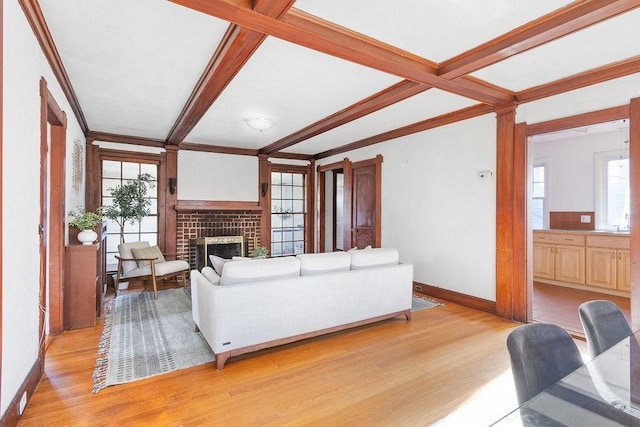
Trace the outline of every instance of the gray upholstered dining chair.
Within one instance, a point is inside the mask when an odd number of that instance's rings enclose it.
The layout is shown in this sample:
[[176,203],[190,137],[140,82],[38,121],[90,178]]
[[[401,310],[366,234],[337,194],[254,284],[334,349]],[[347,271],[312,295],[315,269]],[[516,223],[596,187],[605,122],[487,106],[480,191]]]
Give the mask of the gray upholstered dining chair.
[[611,301],[605,300],[594,300],[583,303],[579,307],[579,314],[585,333],[590,354],[592,358],[597,356],[623,339],[633,334],[627,321],[619,307]]
[[566,331],[557,325],[542,323],[533,323],[519,327],[510,333],[507,339],[507,346],[510,356],[511,365],[519,404],[523,403],[583,365],[582,357],[574,341]]

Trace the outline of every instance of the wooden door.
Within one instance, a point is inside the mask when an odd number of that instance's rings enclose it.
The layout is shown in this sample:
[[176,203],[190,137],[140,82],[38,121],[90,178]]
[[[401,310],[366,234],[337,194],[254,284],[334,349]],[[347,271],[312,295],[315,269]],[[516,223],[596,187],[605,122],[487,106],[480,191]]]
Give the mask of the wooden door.
[[375,175],[376,169],[374,164],[353,169],[352,216],[352,247],[364,248],[369,245],[375,246],[375,229],[376,219],[375,204],[376,200],[375,181]]
[[377,179],[377,169],[376,164],[367,164],[359,166],[355,163],[352,172],[352,191],[351,234],[351,247],[363,248],[369,245],[374,247],[379,246],[379,240],[377,235],[378,215],[376,207],[378,202]]

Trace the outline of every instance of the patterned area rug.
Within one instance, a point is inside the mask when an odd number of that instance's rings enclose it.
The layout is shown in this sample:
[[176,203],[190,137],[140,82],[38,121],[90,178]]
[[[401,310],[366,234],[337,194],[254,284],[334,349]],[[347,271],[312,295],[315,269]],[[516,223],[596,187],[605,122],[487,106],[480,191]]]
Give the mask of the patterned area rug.
[[104,323],[104,329],[99,346],[99,355],[94,372],[94,394],[108,386],[125,383],[213,361],[215,356],[201,334],[195,332],[195,325],[192,319],[189,288],[158,291],[158,300],[154,300],[152,292],[146,292],[121,295],[111,302],[112,306],[107,308]]
[[432,308],[438,306],[444,306],[444,304],[426,297],[422,297],[412,296],[412,305],[411,312]]

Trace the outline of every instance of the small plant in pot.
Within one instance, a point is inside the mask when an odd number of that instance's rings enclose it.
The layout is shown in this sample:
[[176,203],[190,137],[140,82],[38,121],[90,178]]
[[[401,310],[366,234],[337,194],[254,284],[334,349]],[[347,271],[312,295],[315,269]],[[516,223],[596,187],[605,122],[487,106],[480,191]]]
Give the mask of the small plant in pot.
[[268,256],[269,252],[267,247],[265,246],[258,246],[253,250],[252,255],[255,258],[265,258]]
[[76,207],[75,209],[70,211],[69,214],[70,220],[69,225],[78,228],[80,231],[77,236],[79,241],[84,245],[91,245],[97,238],[97,234],[94,229],[102,220],[102,213],[101,209],[96,210],[98,212],[86,211],[81,207]]

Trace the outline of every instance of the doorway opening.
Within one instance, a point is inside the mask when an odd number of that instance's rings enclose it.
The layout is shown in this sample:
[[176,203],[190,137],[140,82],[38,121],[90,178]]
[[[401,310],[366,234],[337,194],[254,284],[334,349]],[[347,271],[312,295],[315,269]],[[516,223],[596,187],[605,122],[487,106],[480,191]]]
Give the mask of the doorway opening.
[[532,258],[529,284],[532,298],[528,320],[555,323],[577,336],[585,336],[578,314],[578,307],[583,302],[596,299],[608,299],[617,304],[630,321],[630,300],[631,294],[629,261],[630,251],[629,220],[630,216],[629,153],[629,120],[623,117],[574,127],[529,135],[529,226]]

